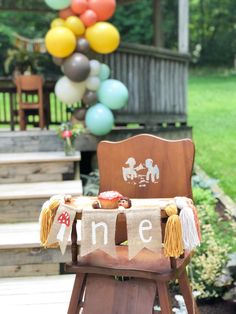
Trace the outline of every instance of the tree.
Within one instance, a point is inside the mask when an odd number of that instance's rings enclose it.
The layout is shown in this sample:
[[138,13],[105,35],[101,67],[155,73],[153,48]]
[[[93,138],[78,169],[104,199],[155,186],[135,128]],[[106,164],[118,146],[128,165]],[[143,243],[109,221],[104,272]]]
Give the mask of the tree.
[[208,64],[232,65],[232,64],[236,50],[236,4],[235,0],[190,0],[190,40],[191,38],[190,45],[194,59],[193,60],[201,64]]

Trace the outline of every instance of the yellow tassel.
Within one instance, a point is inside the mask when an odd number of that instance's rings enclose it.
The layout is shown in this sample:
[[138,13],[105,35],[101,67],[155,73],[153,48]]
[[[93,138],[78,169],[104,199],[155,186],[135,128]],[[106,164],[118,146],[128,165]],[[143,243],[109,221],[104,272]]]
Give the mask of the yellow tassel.
[[176,206],[174,205],[170,205],[165,208],[166,213],[169,217],[165,228],[164,247],[164,255],[167,257],[174,257],[176,258],[180,256],[184,252],[183,248],[182,231],[180,220],[178,215],[178,211]]
[[58,243],[48,244],[47,243],[48,236],[54,219],[61,200],[62,199],[53,199],[46,201],[43,205],[39,220],[40,220],[40,237],[41,245],[45,247],[49,247],[54,248],[58,247]]

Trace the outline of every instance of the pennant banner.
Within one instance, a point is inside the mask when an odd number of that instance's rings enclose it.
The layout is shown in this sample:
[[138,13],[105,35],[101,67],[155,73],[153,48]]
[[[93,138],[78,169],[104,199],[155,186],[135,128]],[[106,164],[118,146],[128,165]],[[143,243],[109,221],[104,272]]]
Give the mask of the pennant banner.
[[72,207],[68,206],[64,204],[61,204],[58,209],[55,217],[49,234],[47,243],[49,244],[57,242],[59,242],[60,248],[63,255],[65,252],[69,236],[70,236],[73,223],[76,214],[76,210]]
[[[47,244],[55,243],[59,242],[62,254],[64,254],[71,231],[76,212],[82,213],[81,224],[81,241],[80,254],[83,256],[99,249],[114,257],[116,256],[116,250],[115,239],[117,215],[120,213],[126,214],[128,242],[128,249],[129,259],[134,258],[144,247],[154,252],[158,252],[162,247],[161,226],[161,209],[168,210],[167,215],[169,215],[169,208],[175,206],[177,214],[177,209],[176,205],[167,200],[163,204],[163,200],[153,200],[150,204],[146,199],[144,204],[139,200],[132,202],[133,208],[129,209],[120,208],[112,210],[96,209],[91,209],[91,200],[89,203],[86,198],[85,202],[79,202],[80,206],[73,207],[63,204],[59,206],[47,239]],[[193,249],[200,244],[200,237],[199,224],[196,210],[193,204],[190,204],[188,199],[179,197],[175,200],[181,210],[179,216],[175,214],[175,221],[178,217],[181,229],[181,233],[179,237],[183,242],[186,249]],[[166,235],[173,240],[170,244],[171,247],[176,247],[177,235],[175,228],[174,230],[175,225],[171,224],[170,228],[166,228]],[[168,245],[165,243],[165,250]],[[167,219],[171,219],[172,216]]]
[[131,259],[137,255],[143,248],[146,248],[156,252],[160,249],[162,244],[161,233],[160,210],[160,208],[156,208],[155,210],[151,209],[135,210],[129,210],[126,212],[127,228],[128,235],[129,255],[129,259]]
[[13,34],[14,38],[14,45],[19,49],[25,50],[29,52],[35,52],[46,53],[47,49],[46,51],[45,41],[43,38],[31,39],[21,36],[16,33]]
[[117,216],[119,212],[118,210],[84,210],[82,214],[81,227],[81,240],[80,255],[83,256],[97,249],[101,249],[108,254],[115,257],[116,256],[115,241],[116,222]]

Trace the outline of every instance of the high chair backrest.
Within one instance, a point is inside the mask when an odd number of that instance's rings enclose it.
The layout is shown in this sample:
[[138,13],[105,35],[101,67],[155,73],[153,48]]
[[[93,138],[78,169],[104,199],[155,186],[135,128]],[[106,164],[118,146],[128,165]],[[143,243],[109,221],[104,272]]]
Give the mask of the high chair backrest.
[[133,198],[166,198],[178,196],[185,196],[192,198],[191,179],[194,157],[194,144],[190,139],[176,140],[167,140],[148,134],[142,134],[117,142],[103,141],[99,143],[97,151],[100,177],[100,191],[116,190],[125,196]]

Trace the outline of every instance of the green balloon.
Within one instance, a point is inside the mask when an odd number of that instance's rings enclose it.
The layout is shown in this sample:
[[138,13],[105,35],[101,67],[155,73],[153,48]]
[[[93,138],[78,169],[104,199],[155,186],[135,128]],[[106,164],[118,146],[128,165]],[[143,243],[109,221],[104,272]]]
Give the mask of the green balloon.
[[97,92],[99,102],[105,105],[109,108],[113,110],[117,110],[120,109],[127,104],[128,100],[128,90],[125,85],[121,82],[117,80],[112,79],[108,79],[108,80],[103,81],[99,88]]
[[72,1],[68,0],[45,0],[45,3],[51,8],[55,10],[61,10],[66,8],[70,6],[70,2]]
[[103,81],[109,78],[110,74],[110,70],[109,66],[103,63],[104,64],[101,64],[99,75],[100,80]]
[[86,127],[87,127],[92,134],[97,135],[99,136],[104,135],[110,132],[114,124],[114,117],[112,111],[106,106],[100,103],[98,103],[88,108],[86,113],[85,120]]

